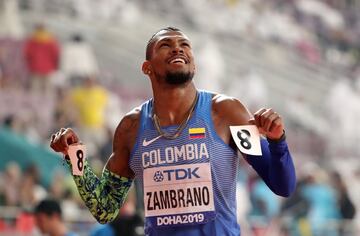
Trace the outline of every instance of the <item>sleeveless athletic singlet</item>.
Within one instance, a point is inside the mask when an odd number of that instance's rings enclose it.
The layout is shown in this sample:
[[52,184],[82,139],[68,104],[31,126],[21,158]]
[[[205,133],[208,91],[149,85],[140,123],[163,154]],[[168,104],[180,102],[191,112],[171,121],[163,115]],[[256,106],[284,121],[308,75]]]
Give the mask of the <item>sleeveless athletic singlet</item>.
[[[152,121],[152,100],[145,102],[141,108],[141,118],[136,143],[131,153],[130,166],[144,190],[145,228],[145,235],[184,236],[207,236],[211,235],[232,236],[240,236],[240,228],[237,222],[236,211],[236,175],[238,168],[238,158],[235,151],[222,141],[215,131],[211,116],[212,93],[198,90],[199,96],[193,115],[178,138],[171,140],[160,137]],[[176,130],[177,126],[161,127],[167,133],[172,133]]]

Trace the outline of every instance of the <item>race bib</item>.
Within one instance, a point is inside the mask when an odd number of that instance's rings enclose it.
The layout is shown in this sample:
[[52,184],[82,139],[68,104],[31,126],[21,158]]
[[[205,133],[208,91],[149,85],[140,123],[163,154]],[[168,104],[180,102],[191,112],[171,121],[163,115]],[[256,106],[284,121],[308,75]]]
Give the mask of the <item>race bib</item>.
[[153,225],[160,226],[166,226],[202,224],[214,219],[215,212],[212,181],[211,174],[210,163],[199,163],[192,164],[169,166],[164,167],[148,168],[144,170],[144,196],[145,216],[151,221]]
[[65,154],[65,158],[69,158],[72,165],[72,174],[74,175],[81,176],[83,175],[84,163],[86,155],[85,156],[86,152],[85,145],[81,144],[76,144],[74,145],[69,145],[69,148],[68,151],[66,156]]
[[261,156],[262,154],[261,146],[260,141],[260,135],[258,129],[255,125],[242,125],[240,126],[230,126],[230,128],[231,134],[238,148],[242,153],[252,155],[256,155]]

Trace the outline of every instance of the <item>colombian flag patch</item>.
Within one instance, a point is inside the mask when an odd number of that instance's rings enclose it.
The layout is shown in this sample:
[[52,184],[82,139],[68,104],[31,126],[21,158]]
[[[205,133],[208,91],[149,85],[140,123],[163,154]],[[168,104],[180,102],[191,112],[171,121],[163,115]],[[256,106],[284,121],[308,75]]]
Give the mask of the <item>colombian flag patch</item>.
[[194,139],[205,138],[205,134],[206,132],[205,128],[190,128],[189,131],[189,137],[190,139]]

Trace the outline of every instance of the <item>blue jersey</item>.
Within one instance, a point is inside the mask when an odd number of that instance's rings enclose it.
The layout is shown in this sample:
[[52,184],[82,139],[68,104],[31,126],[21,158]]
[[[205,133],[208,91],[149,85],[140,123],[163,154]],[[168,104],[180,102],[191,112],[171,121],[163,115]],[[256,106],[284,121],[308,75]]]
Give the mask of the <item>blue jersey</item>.
[[[140,123],[136,142],[131,154],[130,166],[144,190],[145,226],[145,235],[198,236],[203,235],[240,236],[240,228],[237,222],[236,211],[236,176],[239,162],[236,151],[229,147],[216,133],[211,116],[212,94],[204,91],[199,91],[199,97],[193,114],[180,136],[172,140],[160,137],[153,123],[152,116],[153,104],[151,100],[142,105]],[[174,133],[178,126],[161,127],[167,133]],[[268,176],[262,176],[265,180]],[[263,168],[262,162],[259,166]]]

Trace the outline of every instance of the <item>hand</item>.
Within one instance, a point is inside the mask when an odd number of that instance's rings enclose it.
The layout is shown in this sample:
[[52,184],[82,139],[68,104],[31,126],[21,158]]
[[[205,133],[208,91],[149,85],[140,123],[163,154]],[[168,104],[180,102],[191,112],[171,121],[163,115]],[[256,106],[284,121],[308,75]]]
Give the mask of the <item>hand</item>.
[[61,128],[56,134],[52,134],[51,138],[50,147],[56,152],[61,152],[65,154],[67,153],[68,147],[69,145],[79,143],[79,139],[75,132],[70,128],[64,129],[66,128]]
[[276,140],[280,139],[284,132],[284,124],[282,119],[280,115],[271,108],[267,109],[263,108],[259,110],[254,114],[254,119],[250,120],[250,123],[256,125],[258,128],[260,133],[264,135],[268,138],[274,140]]

